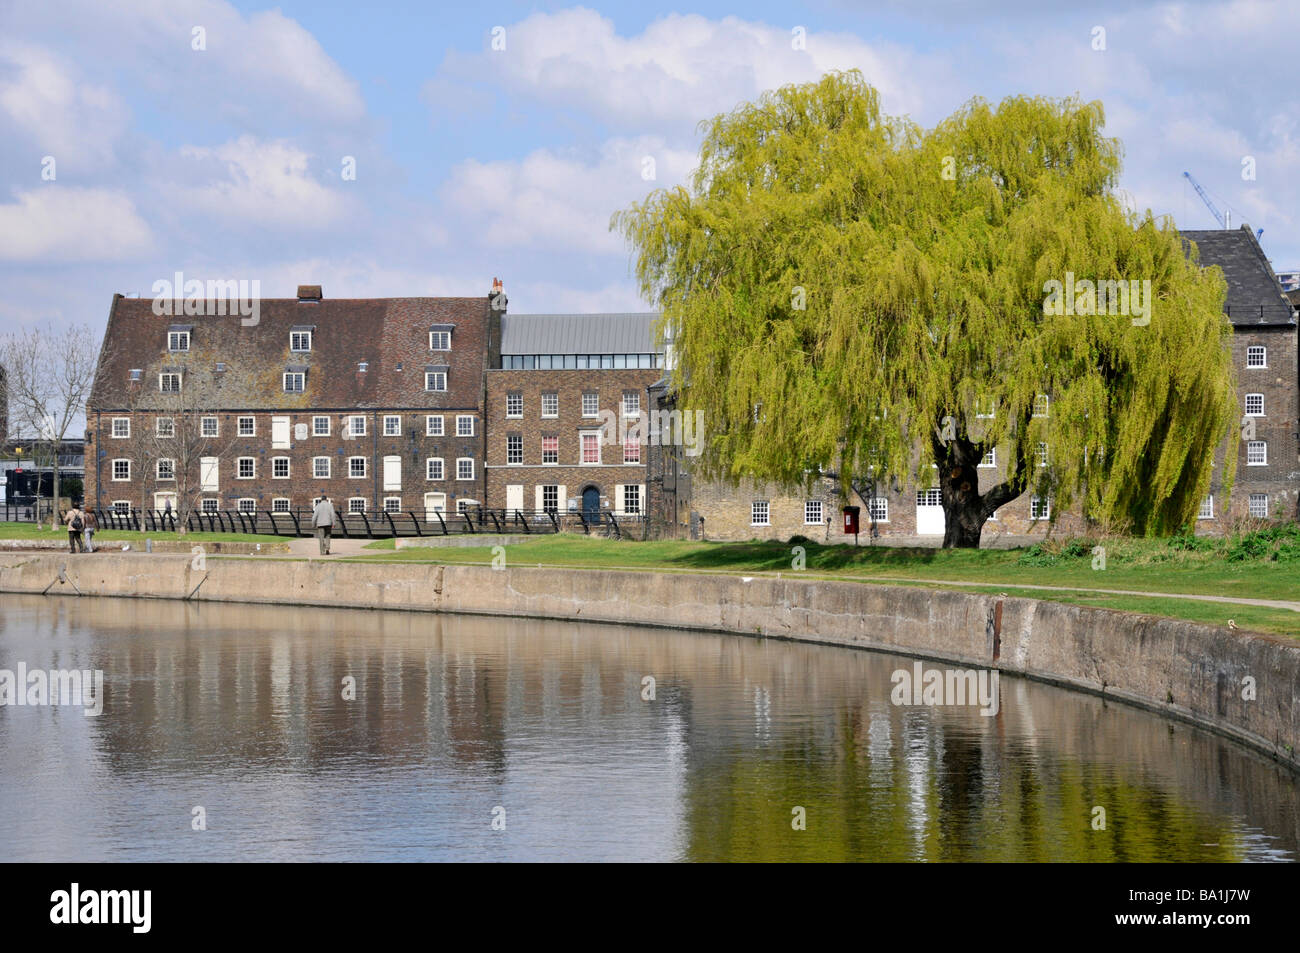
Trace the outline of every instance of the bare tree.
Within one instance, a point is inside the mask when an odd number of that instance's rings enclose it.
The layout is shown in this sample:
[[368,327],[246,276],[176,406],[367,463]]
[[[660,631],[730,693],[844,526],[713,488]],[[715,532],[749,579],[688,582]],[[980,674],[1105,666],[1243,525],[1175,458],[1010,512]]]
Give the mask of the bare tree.
[[8,334],[0,343],[0,361],[6,369],[13,424],[52,460],[53,486],[52,529],[57,528],[59,491],[59,451],[72,428],[79,424],[84,428],[85,405],[93,381],[99,350],[99,335],[86,324],[58,328],[49,324]]

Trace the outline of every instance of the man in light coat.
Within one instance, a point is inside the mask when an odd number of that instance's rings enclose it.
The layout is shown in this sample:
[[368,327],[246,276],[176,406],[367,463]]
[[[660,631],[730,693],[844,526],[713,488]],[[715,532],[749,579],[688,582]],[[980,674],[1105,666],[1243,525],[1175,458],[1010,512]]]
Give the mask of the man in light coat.
[[313,512],[313,524],[319,544],[321,555],[328,555],[335,513],[332,504],[327,496],[323,496],[315,505]]

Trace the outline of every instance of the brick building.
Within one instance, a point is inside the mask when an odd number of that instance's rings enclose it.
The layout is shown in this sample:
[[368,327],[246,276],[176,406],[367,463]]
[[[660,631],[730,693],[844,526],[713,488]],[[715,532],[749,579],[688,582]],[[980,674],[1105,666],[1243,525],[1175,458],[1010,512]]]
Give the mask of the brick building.
[[1297,517],[1297,491],[1300,487],[1300,371],[1296,313],[1249,225],[1233,230],[1185,231],[1182,236],[1198,246],[1201,264],[1221,267],[1229,288],[1224,309],[1233,326],[1232,358],[1237,380],[1242,430],[1235,481],[1230,499],[1225,499],[1217,475],[1199,513],[1198,528],[1218,530],[1236,517]]
[[498,282],[490,296],[479,298],[326,299],[318,286],[301,286],[297,298],[257,300],[253,318],[228,313],[225,301],[169,302],[173,315],[156,314],[153,300],[115,296],[87,412],[86,501],[100,507],[186,510],[305,510],[326,492],[341,511],[458,509],[484,501],[484,371],[496,358],[505,299]]
[[649,386],[662,375],[663,354],[654,346],[653,314],[537,315],[502,316],[500,358],[486,376],[486,496],[489,507],[511,510],[581,513],[589,520],[606,511],[629,516],[644,514],[646,495],[646,430]]

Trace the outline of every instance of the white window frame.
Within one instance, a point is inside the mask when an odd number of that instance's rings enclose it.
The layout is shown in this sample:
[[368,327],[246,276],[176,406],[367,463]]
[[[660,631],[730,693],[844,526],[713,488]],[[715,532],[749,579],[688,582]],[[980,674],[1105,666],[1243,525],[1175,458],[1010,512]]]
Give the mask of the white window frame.
[[[543,435],[539,438],[541,442],[541,458],[543,466],[558,466],[559,448],[559,440],[558,435]],[[550,460],[546,459],[547,450],[546,445],[547,440],[555,440],[554,459]]]
[[305,381],[306,373],[298,371],[286,371],[283,375],[283,391],[286,393],[301,393],[305,392]]
[[[127,417],[116,417],[112,419],[110,433],[112,439],[129,439],[131,435],[131,418]],[[119,424],[124,424],[124,432],[118,434],[118,428]]]
[[[868,502],[868,515],[869,521],[877,523],[885,523],[889,522],[889,516],[888,499],[881,497],[872,497]],[[882,516],[876,516],[876,506],[881,508]]]
[[[1246,369],[1267,369],[1267,347],[1262,345],[1249,345],[1247,348],[1246,363]],[[1259,359],[1259,363],[1253,363],[1251,358],[1258,354]]]
[[1197,520],[1214,519],[1214,499],[1213,494],[1208,494],[1201,502],[1198,512]]
[[[445,460],[441,457],[428,457],[426,460],[426,481],[444,481],[446,472],[445,467]],[[437,476],[433,475],[436,466]]]
[[[291,331],[290,336],[290,351],[296,353],[306,353],[312,350],[312,331]],[[305,339],[305,346],[299,346],[302,342],[297,339]]]
[[[1264,397],[1263,393],[1248,393],[1244,395],[1244,415],[1250,417],[1264,417]],[[1258,409],[1253,411],[1251,409],[1252,398],[1257,399]]]
[[188,352],[190,349],[190,331],[168,331],[168,350],[171,352]]
[[[175,421],[174,417],[157,417],[155,420],[155,434],[156,438],[165,439],[171,439],[175,437]],[[170,432],[167,433],[163,432],[163,422],[166,421],[170,424]]]
[[[287,456],[277,456],[271,458],[272,471],[271,472],[272,479],[280,479],[287,480],[291,478],[291,458]],[[276,464],[283,461],[285,468],[285,472],[283,476],[276,475]]]
[[[622,445],[623,464],[630,465],[642,465],[641,446],[638,439],[630,439]],[[629,459],[628,452],[628,448],[635,448],[634,453],[635,459]]]
[[[1267,441],[1261,440],[1255,440],[1246,442],[1246,460],[1247,466],[1268,466],[1268,452]],[[1255,455],[1257,450],[1259,459],[1252,460],[1252,455]]]
[[[282,512],[285,513],[291,512],[291,499],[286,497],[274,497],[272,500],[271,512],[276,513]],[[283,509],[277,509],[278,504],[284,504]]]
[[[313,478],[318,479],[330,479],[332,471],[332,458],[324,455],[320,455],[312,458],[312,468]],[[318,472],[318,463],[324,460],[325,468],[325,473]]]
[[[471,437],[475,436],[475,419],[474,415],[457,415],[456,422],[456,437]],[[467,429],[461,429],[464,423]]]
[[[367,512],[367,506],[368,498],[362,497],[354,497],[348,499],[348,505],[347,514],[363,513]],[[359,506],[354,504],[360,504]]]
[[127,500],[112,500],[111,506],[114,513],[118,515],[128,515],[131,510],[131,501]]
[[507,451],[506,460],[507,466],[522,466],[524,462],[524,457],[523,438],[522,434],[511,434],[506,436]]
[[[111,482],[131,482],[131,477],[132,461],[128,458],[116,458],[111,461]],[[118,476],[118,463],[125,464],[125,476]]]
[[[633,483],[623,485],[623,513],[630,515],[642,515],[641,485]],[[631,499],[635,495],[635,502]]]
[[1039,441],[1037,445],[1035,452],[1039,467],[1044,467],[1048,466],[1050,455],[1050,449],[1048,443]]
[[522,391],[509,391],[506,396],[506,418],[510,419],[523,418],[524,401]]
[[[237,457],[236,464],[236,479],[249,480],[256,479],[256,457],[249,456]],[[241,476],[242,466],[245,460],[252,464],[251,473],[247,476]]]
[[[474,458],[470,457],[460,457],[456,459],[457,473],[456,481],[472,481],[475,479],[474,462]],[[462,464],[468,464],[469,472],[467,476],[462,475]]]
[[997,464],[996,459],[996,446],[988,451],[977,466],[977,468],[996,468]]
[[[160,482],[174,482],[176,479],[176,460],[173,458],[158,458],[155,463],[155,479]],[[164,476],[164,464],[169,464],[170,476]]]
[[443,415],[426,415],[426,436],[444,436],[445,432]]
[[[1043,521],[1050,519],[1051,511],[1051,501],[1037,496],[1031,496],[1030,503],[1029,519],[1034,522]],[[1037,510],[1038,515],[1034,515]]]
[[[215,438],[220,436],[220,424],[219,417],[210,415],[201,417],[201,437],[206,438]],[[209,431],[209,423],[211,423],[211,430]]]
[[[182,384],[181,379],[182,375],[174,372],[161,372],[159,375],[159,393],[181,393]],[[176,388],[168,388],[164,386],[164,381],[174,378],[176,382]]]
[[[352,437],[363,437],[367,435],[366,415],[348,415],[347,436]],[[359,430],[357,429],[359,421]]]
[[[581,416],[584,418],[592,418],[599,417],[599,392],[584,391],[581,395]],[[592,408],[588,411],[589,400]]]
[[[382,435],[386,437],[402,435],[401,419],[401,415],[384,415],[383,420],[383,430]],[[391,424],[393,429],[389,430]]]
[[447,392],[447,372],[443,371],[425,371],[425,388],[426,392]]
[[[541,410],[539,415],[543,418],[558,418],[559,414],[559,397],[558,392],[542,392],[540,400],[540,404]],[[549,401],[551,404],[551,410],[547,411],[547,405]]]
[[[367,479],[367,462],[368,458],[360,455],[348,456],[348,464],[347,473],[349,479]],[[360,460],[361,468],[360,474],[354,472],[354,464]]]
[[200,499],[200,508],[199,512],[206,515],[215,514],[220,511],[220,499],[211,497],[204,497]]
[[[819,500],[806,500],[804,506],[804,525],[823,525],[824,511],[823,501]],[[816,519],[809,518],[813,512],[815,507]]]
[[451,339],[452,333],[449,331],[429,331],[429,350],[434,351],[451,351]]
[[[238,498],[236,506],[237,512],[252,514],[256,514],[256,506],[257,502],[255,498]],[[245,504],[249,504],[246,508]]]
[[1032,416],[1036,418],[1044,418],[1050,416],[1050,396],[1046,394],[1041,393],[1035,395],[1032,408]]
[[[241,437],[252,436],[256,436],[256,416],[239,416],[237,419],[237,435]],[[247,432],[243,429],[247,421],[249,428]]]
[[[382,512],[389,513],[398,513],[402,512],[401,507],[401,496],[388,496],[383,498],[382,507]],[[389,504],[394,503],[397,505],[390,509]]]
[[[628,418],[639,418],[641,414],[641,408],[640,393],[636,391],[624,391],[622,395],[621,408],[622,416]],[[631,407],[631,402],[635,402],[635,407]]]
[[771,526],[770,500],[755,500],[751,502],[751,526]]
[[[327,437],[331,435],[331,418],[327,415],[315,415],[312,419],[312,436],[319,437]],[[319,428],[322,422],[324,427],[323,431]]]
[[[1268,494],[1264,493],[1250,493],[1248,499],[1248,515],[1254,518],[1268,518]],[[1260,512],[1256,512],[1257,504]]]
[[[602,432],[595,430],[579,431],[579,466],[600,466],[603,461],[603,454],[601,436]],[[594,440],[596,451],[596,461],[586,461],[586,442],[589,437]]]

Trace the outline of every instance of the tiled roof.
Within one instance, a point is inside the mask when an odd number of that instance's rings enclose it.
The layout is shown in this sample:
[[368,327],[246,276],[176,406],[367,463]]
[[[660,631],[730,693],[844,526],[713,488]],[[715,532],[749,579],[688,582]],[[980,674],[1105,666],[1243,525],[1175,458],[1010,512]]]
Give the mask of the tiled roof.
[[663,350],[656,343],[652,327],[660,315],[653,313],[609,313],[605,314],[558,314],[504,315],[502,321],[502,354],[522,355],[535,354],[578,354],[653,353]]
[[1217,265],[1223,272],[1228,286],[1225,310],[1233,324],[1240,326],[1266,324],[1295,324],[1295,316],[1276,276],[1249,226],[1234,230],[1204,230],[1182,231],[1183,238],[1197,244],[1201,266]]
[[[188,378],[213,391],[202,398],[202,406],[218,409],[468,408],[481,406],[489,311],[488,298],[328,299],[304,303],[296,299],[261,299],[257,325],[245,327],[239,314],[216,315],[213,301],[204,308],[214,316],[154,315],[152,299],[115,296],[89,404],[92,410],[147,408],[158,398],[157,374],[166,367],[184,367]],[[426,364],[448,365],[448,392],[428,392],[423,389]],[[307,367],[306,388],[303,393],[284,393],[281,375],[292,366]],[[193,325],[188,352],[168,352],[168,329],[175,325]],[[429,330],[434,325],[454,325],[451,351],[430,351]],[[290,352],[290,332],[312,326],[311,351]],[[131,369],[142,369],[140,384],[128,383]]]

